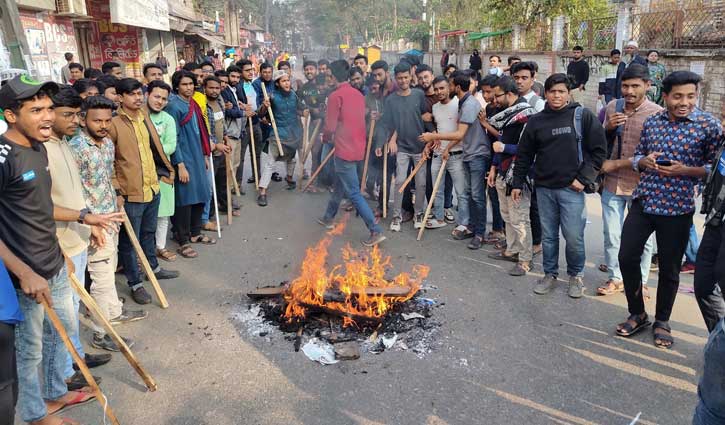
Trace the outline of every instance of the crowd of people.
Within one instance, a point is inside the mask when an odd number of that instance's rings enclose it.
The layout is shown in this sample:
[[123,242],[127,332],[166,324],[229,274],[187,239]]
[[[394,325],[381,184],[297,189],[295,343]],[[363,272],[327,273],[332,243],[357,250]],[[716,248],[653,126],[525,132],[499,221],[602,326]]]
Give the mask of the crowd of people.
[[[186,63],[164,83],[165,68],[157,62],[143,66],[144,81],[123,77],[123,66],[111,61],[96,71],[71,62],[64,86],[17,76],[0,88],[0,104],[8,129],[0,138],[0,386],[0,424],[13,424],[16,399],[21,420],[35,424],[76,424],[59,413],[95,398],[39,304],[45,303],[57,312],[75,347],[90,368],[110,362],[111,355],[84,353],[79,331],[79,298],[68,283],[71,277],[87,287],[106,319],[115,325],[145,319],[148,312],[130,307],[116,292],[115,273],[124,273],[133,301],[140,306],[152,302],[129,234],[135,235],[156,279],[176,279],[180,273],[160,265],[199,257],[194,244],[214,245],[221,212],[241,216],[239,199],[228,196],[228,185],[238,186],[240,195],[254,190],[259,207],[269,206],[271,182],[283,182],[293,190],[306,179],[309,192],[331,191],[329,203],[317,222],[330,229],[340,208],[357,212],[371,234],[362,244],[371,247],[385,241],[384,219],[390,232],[402,232],[410,221],[414,229],[440,229],[452,225],[451,237],[475,251],[488,244],[496,248],[489,258],[511,263],[510,276],[526,276],[534,267],[533,257],[542,254],[544,275],[532,289],[544,297],[559,283],[559,237],[564,236],[568,296],[576,300],[584,295],[586,194],[600,193],[607,280],[595,289],[601,296],[625,292],[630,315],[613,329],[619,336],[629,337],[652,324],[654,345],[667,349],[675,343],[669,322],[678,288],[682,262],[691,238],[696,193],[701,193],[706,226],[699,252],[694,253],[695,295],[711,335],[696,420],[723,418],[721,386],[724,377],[715,371],[725,352],[724,303],[719,288],[725,262],[720,260],[723,236],[725,158],[720,121],[697,107],[700,77],[690,71],[651,72],[656,51],[641,59],[631,42],[623,59],[616,49],[598,94],[607,102],[600,116],[578,102],[585,93],[590,71],[581,48],[575,48],[569,70],[538,81],[538,64],[511,55],[505,67],[499,55],[491,55],[487,72],[477,51],[471,57],[469,69],[458,69],[445,51],[439,74],[417,57],[405,56],[396,65],[380,60],[370,64],[364,54],[348,60],[303,60],[303,80],[296,79],[289,60],[263,62],[257,71],[250,59]],[[651,323],[644,304],[655,245],[659,267],[655,318]],[[97,320],[93,320],[91,346],[112,352],[120,350]],[[247,151],[253,172],[244,176]],[[310,151],[310,169],[300,160]],[[169,232],[177,249],[168,248]],[[120,228],[126,217],[131,228]]]

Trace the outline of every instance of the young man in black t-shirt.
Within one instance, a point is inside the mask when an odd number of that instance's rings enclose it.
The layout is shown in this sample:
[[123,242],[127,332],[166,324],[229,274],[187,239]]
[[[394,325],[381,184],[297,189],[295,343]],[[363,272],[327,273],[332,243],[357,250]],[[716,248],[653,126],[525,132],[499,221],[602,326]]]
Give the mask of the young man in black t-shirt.
[[[23,421],[38,423],[54,423],[47,413],[49,409],[55,410],[65,405],[84,403],[94,395],[68,391],[64,377],[64,363],[68,354],[58,333],[44,319],[43,302],[51,305],[69,333],[77,332],[78,323],[74,320],[73,305],[67,267],[56,236],[55,221],[77,221],[87,224],[111,226],[112,217],[91,216],[86,209],[79,211],[53,206],[51,195],[51,180],[44,143],[50,139],[55,115],[51,95],[59,90],[55,82],[41,83],[24,76],[18,76],[7,83],[0,91],[0,105],[9,129],[0,139],[0,258],[6,265],[18,294],[19,302],[25,320],[17,325],[15,347],[17,355],[18,387],[21,395],[18,410]],[[41,387],[38,367],[43,363],[43,386]]]

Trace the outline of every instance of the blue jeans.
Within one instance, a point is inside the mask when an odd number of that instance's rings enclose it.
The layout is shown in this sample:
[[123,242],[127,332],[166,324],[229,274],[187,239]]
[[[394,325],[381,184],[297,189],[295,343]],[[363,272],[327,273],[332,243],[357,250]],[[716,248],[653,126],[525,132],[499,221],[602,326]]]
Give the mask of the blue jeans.
[[[452,182],[452,187],[455,187],[458,201],[458,216],[457,225],[469,226],[469,211],[468,198],[465,191],[466,185],[466,175],[463,164],[462,154],[458,154],[450,156],[446,164],[446,175],[450,175]],[[442,184],[434,195],[433,217],[440,221],[444,221],[445,189]],[[442,157],[438,155],[432,158],[431,169],[431,173],[434,183],[440,170],[442,163]]]
[[[608,279],[622,281],[623,279],[619,265],[618,256],[621,240],[622,228],[625,217],[625,209],[631,209],[632,197],[624,195],[617,195],[604,189],[601,196],[603,228],[605,263],[608,269]],[[651,259],[653,251],[653,240],[651,236],[645,245],[640,264],[643,281],[646,284],[650,271]]]
[[505,224],[500,211],[500,203],[497,190],[495,187],[487,187],[488,198],[491,204],[492,216],[492,231],[499,231],[503,232]]
[[[79,317],[79,310],[80,298],[76,291],[71,289],[73,304],[73,311],[75,314],[75,319],[78,323],[78,332],[69,335],[74,346],[80,357],[84,357],[85,355],[80,339],[79,330],[80,330]],[[81,286],[85,286],[85,274],[88,257],[88,251],[84,250],[83,252],[70,258],[74,265],[76,278],[80,282]],[[65,370],[65,377],[68,378],[72,376],[75,372],[72,366],[73,362],[72,358],[68,352]],[[49,321],[44,328],[44,338],[47,338],[46,331],[52,329],[52,325]]]
[[336,215],[343,197],[350,200],[370,231],[376,233],[381,233],[382,229],[375,221],[374,214],[360,192],[360,181],[357,172],[357,162],[344,160],[338,157],[334,157],[335,181],[335,187],[330,200],[328,203],[324,218],[327,220],[333,219]]
[[[158,263],[155,251],[155,234],[158,218],[158,213],[160,198],[159,194],[155,194],[151,202],[145,203],[125,202],[125,209],[126,212],[143,251],[153,271],[158,271]],[[125,230],[120,232],[119,239],[118,250],[119,258],[124,269],[124,273],[127,279],[129,287],[133,289],[142,285],[142,280],[141,273],[138,266],[136,253]]]
[[698,403],[696,407],[692,423],[694,425],[716,425],[725,423],[725,394],[722,390],[725,386],[725,320],[721,320],[710,335],[704,350],[704,359],[703,374],[698,386]]
[[[36,421],[46,416],[47,412],[44,400],[55,400],[67,394],[65,370],[68,352],[60,336],[52,326],[49,320],[45,320],[44,307],[25,295],[22,291],[17,290],[18,298],[25,320],[16,325],[16,347],[19,390],[18,411],[22,419],[27,422]],[[65,264],[60,272],[48,280],[54,310],[69,335],[78,334],[77,313],[74,313],[72,297]],[[43,383],[42,387],[39,373],[39,367],[42,363]]]
[[202,225],[206,225],[209,221],[209,220],[213,206],[214,199],[213,194],[213,189],[212,182],[214,178],[214,172],[211,167],[206,171],[206,175],[209,183],[209,192],[210,196],[209,201],[205,202],[204,209],[202,215]]
[[[335,177],[334,175],[335,171],[333,167],[334,162],[331,160],[324,166],[322,171],[318,176],[319,183],[323,186],[330,186],[334,184],[333,180]],[[321,150],[321,161],[328,155],[330,151],[333,147],[333,145],[328,143],[323,143]]]
[[690,229],[689,238],[688,244],[685,253],[686,262],[693,264],[695,264],[700,242],[699,242],[697,234],[695,225],[693,224]]
[[[487,185],[485,179],[486,174],[489,169],[489,164],[490,160],[484,156],[479,156],[463,162],[466,180],[466,192],[469,204],[469,228],[477,237],[485,237],[486,223],[487,219],[486,190]],[[459,205],[459,214],[461,209]]]
[[549,275],[558,276],[559,260],[559,232],[560,228],[566,242],[565,252],[567,264],[567,275],[572,276],[582,276],[586,257],[585,253],[584,232],[586,221],[585,194],[581,192],[577,192],[569,188],[552,189],[536,186],[542,231],[543,265],[545,274]]

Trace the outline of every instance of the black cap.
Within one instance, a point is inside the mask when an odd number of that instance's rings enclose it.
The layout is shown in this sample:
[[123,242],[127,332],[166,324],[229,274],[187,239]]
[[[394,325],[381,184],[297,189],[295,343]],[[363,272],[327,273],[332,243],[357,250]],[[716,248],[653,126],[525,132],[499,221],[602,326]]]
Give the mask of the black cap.
[[52,94],[57,93],[59,89],[59,85],[52,81],[42,82],[36,80],[26,75],[18,75],[5,83],[0,90],[0,108],[6,109],[18,100],[31,98],[44,89],[50,90]]

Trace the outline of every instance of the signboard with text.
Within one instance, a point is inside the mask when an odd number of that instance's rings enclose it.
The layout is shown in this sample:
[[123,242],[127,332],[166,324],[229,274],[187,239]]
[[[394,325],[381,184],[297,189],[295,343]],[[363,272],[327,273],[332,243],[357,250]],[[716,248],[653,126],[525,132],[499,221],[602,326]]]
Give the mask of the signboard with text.
[[134,76],[136,68],[140,68],[139,57],[138,28],[124,24],[112,23],[109,5],[97,0],[87,0],[88,13],[95,19],[92,23],[94,30],[90,32],[92,40],[89,40],[89,54],[93,67],[100,68],[103,62],[111,61],[122,62],[122,65],[126,65],[126,75]]
[[167,0],[110,0],[110,19],[112,23],[131,25],[138,27],[166,31],[170,31],[169,22],[169,6]]

